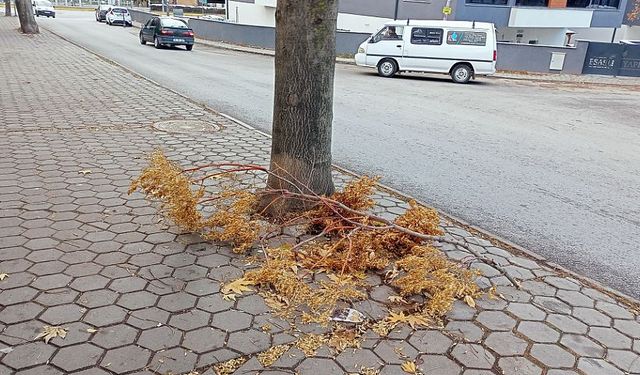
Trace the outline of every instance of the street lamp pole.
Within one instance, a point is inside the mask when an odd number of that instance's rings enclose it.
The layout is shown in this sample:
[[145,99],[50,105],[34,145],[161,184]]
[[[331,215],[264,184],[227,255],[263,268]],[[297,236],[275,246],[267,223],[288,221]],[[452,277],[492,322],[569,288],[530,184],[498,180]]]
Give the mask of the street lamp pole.
[[401,0],[396,0],[395,4],[394,19],[395,20],[399,19],[398,18],[399,4],[399,2]]

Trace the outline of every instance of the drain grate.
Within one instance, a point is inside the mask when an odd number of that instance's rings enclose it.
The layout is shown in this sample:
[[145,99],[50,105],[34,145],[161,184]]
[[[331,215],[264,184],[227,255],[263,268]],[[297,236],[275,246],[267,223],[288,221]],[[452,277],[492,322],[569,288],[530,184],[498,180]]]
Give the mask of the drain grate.
[[199,120],[170,120],[166,121],[162,121],[154,124],[153,127],[158,130],[167,132],[178,133],[186,133],[209,132],[215,132],[221,130],[221,127],[219,125]]

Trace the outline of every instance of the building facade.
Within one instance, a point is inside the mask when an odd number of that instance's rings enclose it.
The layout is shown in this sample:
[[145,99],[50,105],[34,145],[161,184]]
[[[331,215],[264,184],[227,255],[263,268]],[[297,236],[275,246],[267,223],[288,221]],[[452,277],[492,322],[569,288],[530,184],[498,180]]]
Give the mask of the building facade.
[[[578,39],[605,41],[625,39],[640,39],[640,26],[629,21],[629,16],[635,9],[639,0],[339,0],[338,30],[372,33],[378,30],[385,22],[395,19],[443,19],[443,7],[449,6],[453,12],[447,19],[457,20],[491,22],[496,25],[498,41],[504,42],[561,46],[572,44]],[[228,19],[232,22],[265,26],[274,26],[277,0],[228,0]]]

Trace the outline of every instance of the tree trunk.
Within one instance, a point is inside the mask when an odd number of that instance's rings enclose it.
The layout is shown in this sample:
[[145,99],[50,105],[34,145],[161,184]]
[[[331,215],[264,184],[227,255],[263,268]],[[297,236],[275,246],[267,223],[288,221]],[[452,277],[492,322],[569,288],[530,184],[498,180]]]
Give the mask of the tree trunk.
[[[335,47],[338,0],[278,0],[276,14],[275,94],[272,136],[272,145],[270,171],[277,176],[270,175],[267,182],[268,188],[313,193],[320,195],[330,195],[335,191],[331,175],[332,162],[331,149],[334,79],[336,51]],[[307,208],[303,201],[291,199],[278,199],[278,194],[264,197],[262,204],[266,214],[277,217],[287,212],[298,211]]]
[[4,1],[5,5],[5,16],[9,17],[12,16],[11,7],[11,0],[6,0]]
[[16,10],[18,14],[21,28],[22,32],[26,34],[35,34],[39,33],[39,28],[36,22],[31,2],[31,0],[16,0]]

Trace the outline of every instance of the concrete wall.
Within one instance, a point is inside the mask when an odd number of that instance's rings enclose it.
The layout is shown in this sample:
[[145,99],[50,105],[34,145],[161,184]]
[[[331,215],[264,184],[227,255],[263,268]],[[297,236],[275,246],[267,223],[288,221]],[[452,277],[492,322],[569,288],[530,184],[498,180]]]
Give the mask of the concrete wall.
[[[498,51],[497,70],[522,71],[550,73],[581,74],[589,42],[579,41],[575,47],[555,47],[535,45],[504,43],[498,43]],[[566,53],[563,71],[550,70],[549,66],[551,59],[552,52]]]

